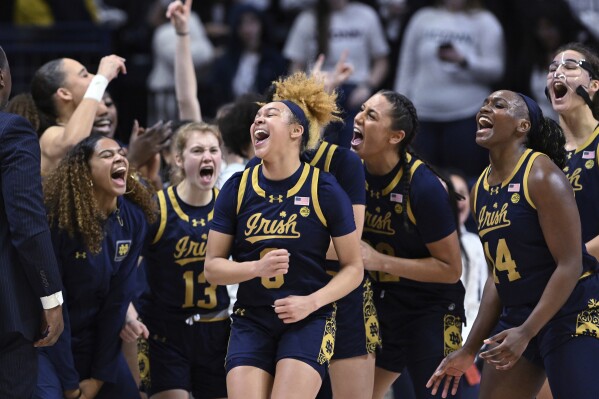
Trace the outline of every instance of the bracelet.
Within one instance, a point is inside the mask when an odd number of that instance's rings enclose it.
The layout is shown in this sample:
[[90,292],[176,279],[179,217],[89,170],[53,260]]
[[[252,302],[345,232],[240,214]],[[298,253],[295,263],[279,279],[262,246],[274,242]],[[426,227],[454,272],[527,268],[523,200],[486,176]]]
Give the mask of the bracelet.
[[189,31],[184,32],[180,32],[176,31],[176,35],[181,36],[185,36],[189,35]]
[[107,78],[101,75],[96,74],[92,79],[85,93],[83,98],[90,98],[100,102],[107,87],[109,82]]

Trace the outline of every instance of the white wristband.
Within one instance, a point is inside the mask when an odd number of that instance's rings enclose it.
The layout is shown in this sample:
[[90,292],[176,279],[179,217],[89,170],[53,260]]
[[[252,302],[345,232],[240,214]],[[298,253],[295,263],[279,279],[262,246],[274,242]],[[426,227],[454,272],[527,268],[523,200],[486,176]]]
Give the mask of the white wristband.
[[107,78],[101,75],[97,74],[92,79],[85,93],[83,98],[90,98],[95,100],[99,102],[102,100],[103,96],[109,82]]
[[51,309],[55,307],[63,304],[63,298],[62,291],[59,291],[55,293],[45,297],[41,297],[40,299],[41,299],[43,309]]

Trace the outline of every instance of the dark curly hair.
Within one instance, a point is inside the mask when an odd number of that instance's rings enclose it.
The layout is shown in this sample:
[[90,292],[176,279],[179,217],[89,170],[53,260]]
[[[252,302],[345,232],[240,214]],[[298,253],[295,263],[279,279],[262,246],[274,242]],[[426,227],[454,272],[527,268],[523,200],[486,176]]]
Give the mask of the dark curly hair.
[[[98,133],[93,133],[71,149],[51,174],[45,178],[43,183],[45,200],[50,224],[68,232],[69,236],[80,235],[88,250],[95,254],[99,253],[104,236],[104,224],[106,220],[106,216],[100,209],[93,192],[91,170],[89,162],[98,142],[102,139],[110,139]],[[152,197],[153,193],[135,179],[130,172],[125,180],[128,190],[125,197],[142,209],[149,223],[155,222],[157,218],[157,205]]]
[[[450,203],[457,226],[459,227],[457,211],[457,201],[464,198],[457,194],[451,181],[444,176],[433,166],[425,162],[411,149],[411,145],[419,129],[419,121],[416,109],[410,99],[399,93],[388,90],[382,90],[377,93],[381,95],[390,103],[391,107],[389,114],[391,121],[390,128],[395,131],[401,130],[405,132],[405,136],[398,145],[398,149],[403,170],[399,185],[403,184],[403,202],[407,202],[409,197],[411,176],[410,164],[408,154],[412,157],[420,159],[428,168],[444,182],[448,192]],[[407,212],[404,212],[404,227],[409,228],[407,221]]]
[[227,110],[222,116],[217,118],[217,123],[225,145],[230,151],[242,157],[247,158],[248,154],[246,152],[248,147],[252,145],[250,132],[250,128],[261,105],[259,104],[267,101],[262,95],[249,93],[238,98]]

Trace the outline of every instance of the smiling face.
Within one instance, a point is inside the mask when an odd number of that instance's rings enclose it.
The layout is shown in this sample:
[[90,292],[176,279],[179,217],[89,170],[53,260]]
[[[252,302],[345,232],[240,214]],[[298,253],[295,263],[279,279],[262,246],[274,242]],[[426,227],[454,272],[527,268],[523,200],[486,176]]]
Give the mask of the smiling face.
[[102,101],[99,103],[92,129],[93,132],[102,134],[108,137],[113,138],[115,134],[118,118],[116,106],[109,93],[105,91]]
[[175,160],[176,164],[183,172],[185,177],[185,181],[191,186],[201,190],[211,190],[215,185],[219,175],[222,160],[222,156],[218,138],[210,131],[200,131],[196,130],[189,133],[185,146],[182,152],[175,155]]
[[296,123],[291,123],[291,112],[287,106],[281,102],[272,102],[263,106],[257,113],[253,123],[250,128],[251,137],[256,157],[263,159],[267,159],[273,154],[282,154],[289,150],[289,146],[293,131],[301,126]]
[[114,199],[118,196],[125,194],[126,190],[126,183],[129,165],[122,147],[115,141],[109,138],[103,138],[97,141],[94,151],[89,160],[94,192],[97,198],[103,201],[107,198]]
[[599,88],[599,84],[596,80],[592,80],[589,73],[584,67],[586,65],[584,57],[581,53],[573,50],[566,50],[556,55],[548,68],[547,79],[547,87],[554,110],[561,114],[580,107],[586,107],[584,100],[576,93],[576,89],[580,86],[583,86],[592,98],[594,94]]
[[392,108],[391,104],[382,94],[375,94],[364,103],[354,119],[354,126],[353,137],[351,143],[352,148],[362,159],[367,160],[374,159],[378,157],[383,153],[388,151],[397,152],[391,126],[392,121],[390,115]]
[[495,146],[511,142],[515,139],[514,132],[519,136],[523,136],[528,131],[530,124],[526,119],[526,110],[523,99],[516,93],[509,91],[497,91],[488,96],[476,117],[477,124],[476,143],[485,148],[490,149]]

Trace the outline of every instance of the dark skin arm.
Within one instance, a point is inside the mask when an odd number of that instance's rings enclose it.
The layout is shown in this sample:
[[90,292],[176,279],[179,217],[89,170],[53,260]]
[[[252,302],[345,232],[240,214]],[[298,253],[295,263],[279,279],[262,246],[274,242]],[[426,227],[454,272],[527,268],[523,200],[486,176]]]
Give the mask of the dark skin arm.
[[508,370],[515,364],[530,341],[551,319],[566,302],[577,283],[582,271],[581,231],[580,220],[572,188],[562,171],[546,157],[539,157],[534,162],[529,178],[529,190],[531,199],[536,206],[540,224],[546,243],[557,265],[537,305],[527,319],[521,326],[504,331],[484,342],[500,344],[485,352],[480,356],[501,370]]
[[[494,346],[480,355],[499,370],[510,370],[518,360],[531,339],[538,334],[539,330],[554,316],[567,300],[575,286],[582,271],[581,233],[579,216],[571,186],[559,168],[546,157],[540,157],[535,160],[529,176],[528,184],[531,200],[535,204],[544,238],[557,266],[544,291],[537,305],[524,323],[520,326],[506,330],[484,341]],[[456,393],[460,377],[469,365],[465,360],[473,360],[483,337],[490,332],[493,327],[489,313],[494,313],[496,324],[501,308],[499,298],[490,276],[486,284],[480,311],[467,341],[463,348],[449,355],[441,364],[427,384],[435,393],[446,375],[443,398],[451,385],[452,394]],[[490,301],[495,295],[497,299],[497,308],[489,307]],[[453,387],[450,381],[453,377]],[[493,290],[493,295],[488,297]]]

